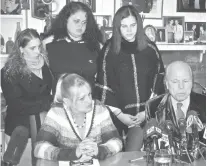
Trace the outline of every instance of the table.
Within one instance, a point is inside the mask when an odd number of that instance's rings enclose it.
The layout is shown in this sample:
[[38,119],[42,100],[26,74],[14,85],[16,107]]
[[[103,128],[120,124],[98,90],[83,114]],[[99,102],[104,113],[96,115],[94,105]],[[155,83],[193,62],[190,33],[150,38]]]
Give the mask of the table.
[[[117,154],[106,159],[107,160],[100,161],[100,166],[146,166],[147,164],[145,160],[145,159],[140,160],[135,162],[129,163],[129,160],[134,159],[141,157],[145,155],[145,153],[143,152],[133,151],[135,152],[121,152]],[[46,160],[40,159],[38,159],[37,164],[37,166],[57,166],[59,165],[58,162]],[[206,161],[202,160],[197,160],[199,161],[195,161],[191,166],[206,166]],[[187,166],[191,164],[174,164],[172,165],[181,166]],[[151,165],[153,164],[149,164],[149,166]]]

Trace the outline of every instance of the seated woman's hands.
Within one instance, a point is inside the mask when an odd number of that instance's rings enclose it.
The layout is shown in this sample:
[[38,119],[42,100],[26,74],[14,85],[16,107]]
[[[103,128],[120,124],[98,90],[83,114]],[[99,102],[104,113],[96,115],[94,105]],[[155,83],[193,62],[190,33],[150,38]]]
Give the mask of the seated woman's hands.
[[93,139],[86,139],[84,140],[77,146],[76,151],[76,155],[78,158],[82,156],[82,155],[91,157],[99,155],[98,154],[98,146],[96,142],[95,143]]

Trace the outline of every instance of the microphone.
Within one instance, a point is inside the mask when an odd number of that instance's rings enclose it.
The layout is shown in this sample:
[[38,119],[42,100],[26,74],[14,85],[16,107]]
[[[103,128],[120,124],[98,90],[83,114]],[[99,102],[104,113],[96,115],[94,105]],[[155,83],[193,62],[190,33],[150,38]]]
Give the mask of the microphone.
[[173,142],[173,136],[174,126],[172,122],[173,121],[167,120],[165,122],[165,129],[168,134],[169,144],[169,145],[171,152],[172,155],[176,155],[176,154]]
[[158,127],[158,123],[157,123],[156,119],[153,118],[149,120],[146,126],[146,138],[147,140],[151,140],[152,143],[151,146],[152,144],[151,148],[153,149],[150,149],[154,152],[159,149],[158,143],[158,139],[162,137],[161,129]]
[[184,118],[180,118],[178,121],[178,125],[180,130],[181,138],[181,146],[185,148],[183,149],[187,149],[187,144],[186,129],[186,120]]
[[199,136],[198,132],[202,130],[203,130],[203,125],[199,118],[198,119],[198,115],[196,111],[192,110],[190,110],[187,114],[187,125],[186,132],[192,134],[193,139],[192,148],[192,156],[196,159],[198,159],[199,155],[199,153],[200,153],[202,157],[202,154],[200,152],[200,150]]
[[12,133],[11,137],[10,138],[10,142],[9,140],[8,146],[6,150],[6,151],[3,156],[3,160],[8,163],[15,165],[19,164],[21,157],[26,147],[28,141],[29,135],[29,131],[26,127],[22,126],[17,126]]
[[187,126],[186,131],[189,133],[193,133],[193,129],[192,131],[193,128],[197,128],[198,131],[202,131],[204,127],[201,121],[198,117],[198,115],[196,111],[191,110],[191,112],[190,110],[187,114]]
[[203,130],[203,125],[199,118],[198,117],[197,112],[192,110],[188,112],[187,115],[187,123],[186,132],[188,133],[192,133],[193,138],[194,142],[195,143],[199,142],[199,137],[198,132]]

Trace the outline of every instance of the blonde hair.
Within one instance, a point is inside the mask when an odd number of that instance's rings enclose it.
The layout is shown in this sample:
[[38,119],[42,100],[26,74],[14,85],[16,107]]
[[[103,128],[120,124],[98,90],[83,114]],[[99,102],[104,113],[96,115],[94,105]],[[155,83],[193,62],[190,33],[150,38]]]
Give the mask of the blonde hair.
[[91,87],[88,81],[86,81],[86,79],[77,74],[73,73],[71,74],[66,73],[62,74],[58,80],[56,87],[56,92],[54,98],[54,104],[63,104],[63,99],[66,98],[71,98],[72,96],[70,91],[71,87],[75,87],[79,88],[85,85],[88,85],[91,89]]

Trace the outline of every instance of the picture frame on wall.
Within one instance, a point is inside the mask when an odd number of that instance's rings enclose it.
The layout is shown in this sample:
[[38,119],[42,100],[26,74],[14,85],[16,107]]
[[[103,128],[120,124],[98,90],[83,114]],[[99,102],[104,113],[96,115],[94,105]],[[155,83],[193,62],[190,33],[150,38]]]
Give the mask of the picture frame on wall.
[[194,32],[192,31],[184,31],[184,43],[189,44],[193,44],[193,42]]
[[21,6],[21,1],[11,0],[1,0],[1,14],[4,15],[21,15],[21,8],[22,4]]
[[137,0],[122,0],[122,6],[130,4],[132,5],[139,10],[142,16],[143,14],[145,18],[149,18],[154,19],[162,18],[163,10],[163,0],[141,0],[143,1]]
[[206,12],[206,0],[177,0],[177,12]]
[[[204,39],[206,35],[206,23],[204,22],[185,22],[185,30],[188,31],[193,31],[193,41],[197,41],[201,38],[202,39]],[[202,30],[203,32],[203,33],[201,32]]]
[[21,4],[22,8],[21,6],[22,10],[29,10],[30,8],[30,1],[28,0],[21,0]]
[[32,0],[31,3],[31,14],[33,18],[36,18],[41,20],[45,20],[47,16],[51,13],[52,7],[52,6],[50,3],[49,5],[42,2],[44,1],[40,0]]
[[94,15],[94,17],[98,25],[99,29],[101,29],[101,27],[112,27],[112,16],[110,15]]
[[166,28],[164,27],[156,27],[157,31],[156,29],[156,43],[161,43],[159,44],[163,43],[167,43],[167,41]]
[[80,2],[87,4],[92,11],[92,12],[96,12],[96,0],[66,0],[66,4],[67,4],[73,1]]
[[184,43],[184,28],[185,24],[184,17],[182,16],[163,16],[163,24],[166,29],[167,43],[174,43],[178,44],[180,43]]
[[152,42],[156,42],[156,28],[154,26],[150,25],[146,25],[144,28],[144,31],[146,35]]
[[112,27],[102,27],[101,30],[103,37],[103,41],[104,43],[109,39],[112,37],[113,29]]

